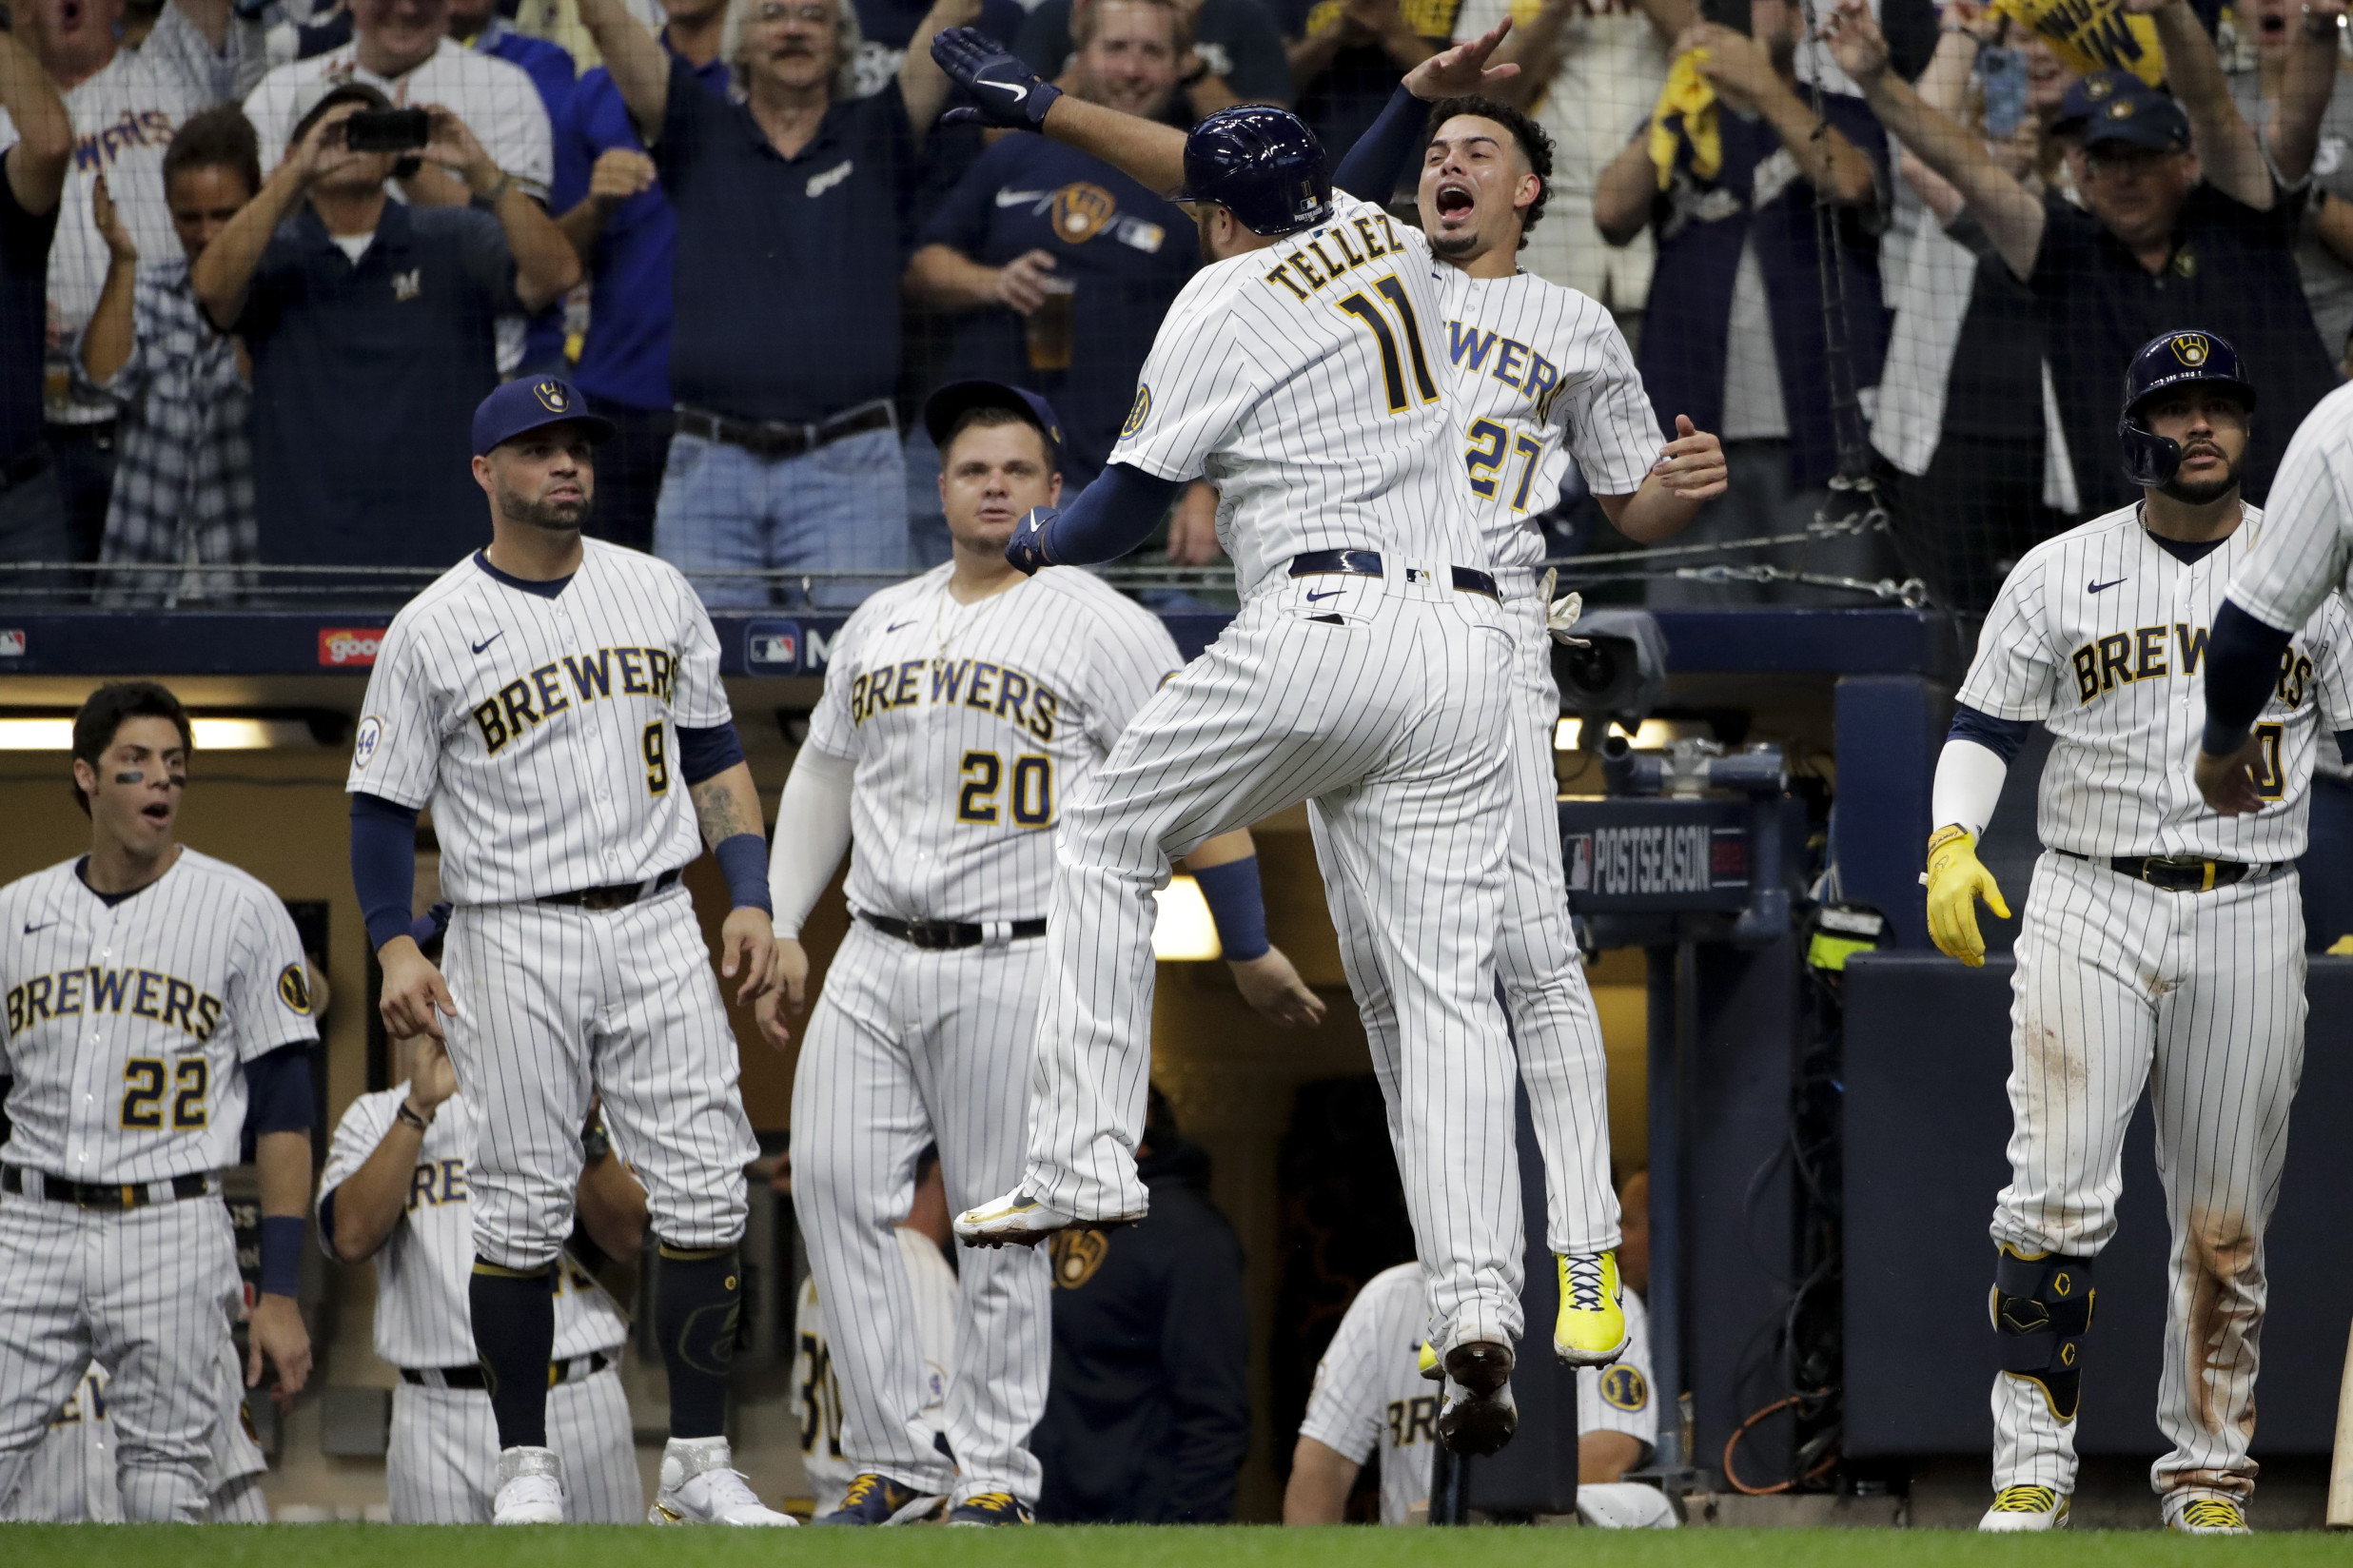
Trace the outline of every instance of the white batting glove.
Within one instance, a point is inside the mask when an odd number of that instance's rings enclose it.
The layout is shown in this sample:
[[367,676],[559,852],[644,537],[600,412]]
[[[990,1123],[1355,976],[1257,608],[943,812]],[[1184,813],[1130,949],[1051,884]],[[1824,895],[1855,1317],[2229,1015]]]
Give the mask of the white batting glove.
[[1548,568],[1539,589],[1540,596],[1547,604],[1547,629],[1554,641],[1570,646],[1590,646],[1590,640],[1570,635],[1581,614],[1582,595],[1573,592],[1557,600],[1552,598],[1558,576],[1557,568]]

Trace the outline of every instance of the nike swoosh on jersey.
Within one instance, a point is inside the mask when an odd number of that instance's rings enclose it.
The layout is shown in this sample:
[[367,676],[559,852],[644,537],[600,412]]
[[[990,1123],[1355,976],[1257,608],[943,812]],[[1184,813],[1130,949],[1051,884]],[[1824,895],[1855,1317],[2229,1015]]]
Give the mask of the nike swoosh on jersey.
[[913,620],[887,624],[885,631],[886,635],[909,625],[915,624]]
[[31,934],[56,925],[58,921],[52,920],[37,925],[27,923],[23,929],[25,934]]
[[500,637],[503,636],[503,630],[479,643],[470,644],[473,653],[478,655],[481,653]]
[[2087,591],[2091,594],[2097,594],[2120,584],[2128,579],[2121,578],[2106,582],[2089,581],[2087,585]]
[[1000,189],[995,196],[995,204],[999,208],[1036,205],[1049,199],[1051,193],[1045,191],[1016,191]]
[[1345,590],[1329,590],[1327,591],[1307,593],[1304,598],[1312,602],[1337,596]]

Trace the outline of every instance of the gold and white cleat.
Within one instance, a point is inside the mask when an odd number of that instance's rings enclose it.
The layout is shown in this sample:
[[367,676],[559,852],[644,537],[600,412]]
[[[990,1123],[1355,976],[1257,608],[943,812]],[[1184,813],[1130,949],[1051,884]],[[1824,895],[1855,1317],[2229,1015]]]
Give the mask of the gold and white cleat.
[[2070,1499],[2048,1485],[2015,1484],[2001,1489],[1977,1527],[1980,1532],[1996,1533],[2043,1532],[2069,1528]]

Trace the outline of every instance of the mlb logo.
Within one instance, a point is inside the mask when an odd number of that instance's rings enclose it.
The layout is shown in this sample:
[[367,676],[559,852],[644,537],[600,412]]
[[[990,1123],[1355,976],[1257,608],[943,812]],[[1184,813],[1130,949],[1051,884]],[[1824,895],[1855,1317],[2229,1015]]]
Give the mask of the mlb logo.
[[1571,834],[1564,843],[1566,884],[1569,892],[1590,892],[1592,888],[1593,869],[1593,836],[1589,833]]
[[21,629],[0,629],[0,657],[24,657],[27,651],[27,633]]
[[745,661],[747,673],[753,675],[790,675],[798,673],[801,637],[799,623],[788,620],[754,620],[746,628]]

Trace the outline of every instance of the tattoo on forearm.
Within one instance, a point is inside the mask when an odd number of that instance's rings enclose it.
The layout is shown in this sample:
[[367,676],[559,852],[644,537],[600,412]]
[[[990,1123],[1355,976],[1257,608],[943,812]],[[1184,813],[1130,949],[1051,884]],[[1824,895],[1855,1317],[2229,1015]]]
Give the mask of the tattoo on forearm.
[[732,835],[744,833],[763,833],[755,797],[749,797],[749,791],[739,792],[727,774],[721,774],[693,788],[692,793],[696,809],[699,827],[707,845],[715,847]]

